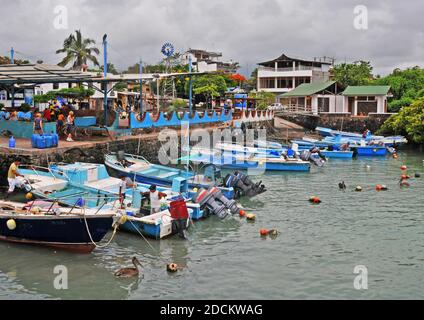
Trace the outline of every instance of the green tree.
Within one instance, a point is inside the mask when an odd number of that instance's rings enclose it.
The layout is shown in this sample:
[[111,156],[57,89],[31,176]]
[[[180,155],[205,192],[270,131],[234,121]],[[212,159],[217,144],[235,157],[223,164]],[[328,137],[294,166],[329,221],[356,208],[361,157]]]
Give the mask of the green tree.
[[[4,56],[0,56],[0,65],[11,64],[11,61],[9,57]],[[28,64],[31,62],[27,60],[25,60],[15,59],[14,63],[20,65],[24,64]]]
[[410,105],[405,107],[401,109],[399,113],[390,117],[383,125],[380,129],[378,134],[397,134],[407,136],[409,140],[418,143],[424,143],[424,98],[420,98]]
[[332,70],[332,76],[335,82],[336,81],[341,85],[345,87],[350,86],[356,86],[365,85],[369,84],[372,80],[372,71],[373,69],[370,62],[362,61],[358,61],[353,63],[343,63],[335,66]]
[[100,53],[99,49],[91,45],[95,44],[94,40],[88,38],[84,39],[82,35],[80,30],[76,30],[75,35],[71,34],[68,38],[66,38],[63,44],[63,48],[56,51],[57,54],[63,53],[67,54],[63,59],[58,65],[64,67],[73,62],[73,70],[82,70],[83,65],[87,65],[90,60],[95,66],[99,66],[99,63],[95,55],[97,55]]
[[262,110],[266,110],[268,106],[269,106],[274,103],[275,103],[276,99],[276,95],[274,93],[268,92],[264,92],[260,91],[262,92],[252,93],[249,95],[251,98],[255,98],[258,99],[257,105],[257,109]]

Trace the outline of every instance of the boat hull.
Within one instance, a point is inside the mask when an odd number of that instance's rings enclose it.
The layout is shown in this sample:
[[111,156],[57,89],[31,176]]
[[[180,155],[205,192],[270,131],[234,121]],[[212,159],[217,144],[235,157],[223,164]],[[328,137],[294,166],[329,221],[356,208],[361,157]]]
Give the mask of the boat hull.
[[368,146],[364,147],[357,147],[351,148],[356,151],[357,156],[385,156],[387,153],[387,149],[384,147],[377,147]]
[[[0,240],[15,243],[44,246],[57,249],[80,253],[89,253],[93,251],[96,246],[91,242],[83,216],[74,218],[49,216],[37,217],[38,216],[29,217],[21,217],[13,215],[9,216],[0,216]],[[113,221],[113,217],[87,217],[87,224],[94,242],[100,242],[111,228]],[[11,230],[7,227],[7,221],[11,219],[15,220],[17,229]]]
[[327,158],[346,159],[352,159],[354,154],[354,152],[352,151],[321,151],[321,154]]

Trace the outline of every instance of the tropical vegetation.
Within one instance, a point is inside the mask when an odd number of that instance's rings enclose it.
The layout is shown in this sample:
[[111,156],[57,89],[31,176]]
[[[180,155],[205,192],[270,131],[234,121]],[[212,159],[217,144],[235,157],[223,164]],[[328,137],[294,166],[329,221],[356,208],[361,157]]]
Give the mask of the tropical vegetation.
[[57,90],[51,91],[45,94],[41,95],[35,95],[34,98],[34,102],[37,103],[46,103],[59,97],[78,100],[83,100],[88,98],[93,95],[95,93],[93,89],[86,89],[82,87],[75,87],[77,88],[73,88]]
[[64,53],[66,54],[62,61],[57,65],[64,67],[71,63],[73,64],[72,69],[81,71],[85,65],[87,67],[88,62],[92,62],[95,66],[99,66],[99,63],[97,59],[96,55],[99,55],[100,52],[98,48],[94,46],[95,42],[93,39],[83,38],[82,34],[80,30],[76,30],[75,34],[71,34],[68,38],[64,39],[63,47],[55,52],[58,54]]

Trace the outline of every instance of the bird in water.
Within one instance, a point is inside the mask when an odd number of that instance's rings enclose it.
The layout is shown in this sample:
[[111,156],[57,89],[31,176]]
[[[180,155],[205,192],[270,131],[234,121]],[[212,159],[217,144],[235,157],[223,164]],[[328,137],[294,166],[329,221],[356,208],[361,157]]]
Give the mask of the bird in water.
[[343,181],[339,183],[339,189],[345,191],[347,189],[346,185],[344,181]]
[[142,267],[141,263],[140,263],[136,257],[135,256],[132,260],[132,262],[134,266],[134,268],[123,268],[117,271],[116,271],[114,275],[117,277],[124,278],[128,278],[132,277],[139,276],[139,267]]

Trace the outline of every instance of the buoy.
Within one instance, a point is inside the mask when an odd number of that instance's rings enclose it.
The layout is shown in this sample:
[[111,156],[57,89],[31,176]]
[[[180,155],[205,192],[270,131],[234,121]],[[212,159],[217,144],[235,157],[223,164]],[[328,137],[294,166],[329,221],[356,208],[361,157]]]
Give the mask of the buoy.
[[393,158],[396,159],[398,159],[398,155],[395,153],[394,155],[393,153]]
[[361,186],[357,186],[355,189],[356,192],[362,192],[362,190],[363,190]]
[[382,191],[382,186],[381,185],[377,185],[376,187],[376,191]]
[[383,188],[380,190],[384,191],[387,191],[388,189],[389,188],[385,185],[380,186]]
[[241,218],[242,217],[245,217],[246,216],[246,212],[244,210],[240,210],[239,214]]
[[422,175],[418,172],[415,173],[415,178],[420,178],[421,176]]
[[41,210],[39,207],[34,207],[32,208],[31,208],[30,212],[33,214],[40,214]]
[[407,166],[406,165],[402,165],[400,169],[404,171],[407,170]]
[[14,219],[9,219],[6,224],[7,224],[8,229],[12,231],[16,229],[16,223]]
[[170,263],[172,264],[168,264],[167,267],[167,271],[173,273],[177,272],[178,270],[178,265],[174,263]]
[[29,192],[29,193],[26,194],[25,197],[27,200],[31,200],[33,198],[33,194]]
[[198,192],[198,188],[193,188],[193,192],[196,193]]
[[253,214],[249,214],[247,215],[246,216],[247,220],[252,221],[256,220],[256,216]]
[[260,235],[263,236],[267,236],[269,234],[269,230],[265,229],[261,229],[260,231]]
[[309,201],[314,204],[320,204],[322,202],[318,197],[314,196],[315,197],[311,197]]
[[403,174],[405,175],[401,175],[401,179],[404,180],[410,179],[410,176]]

